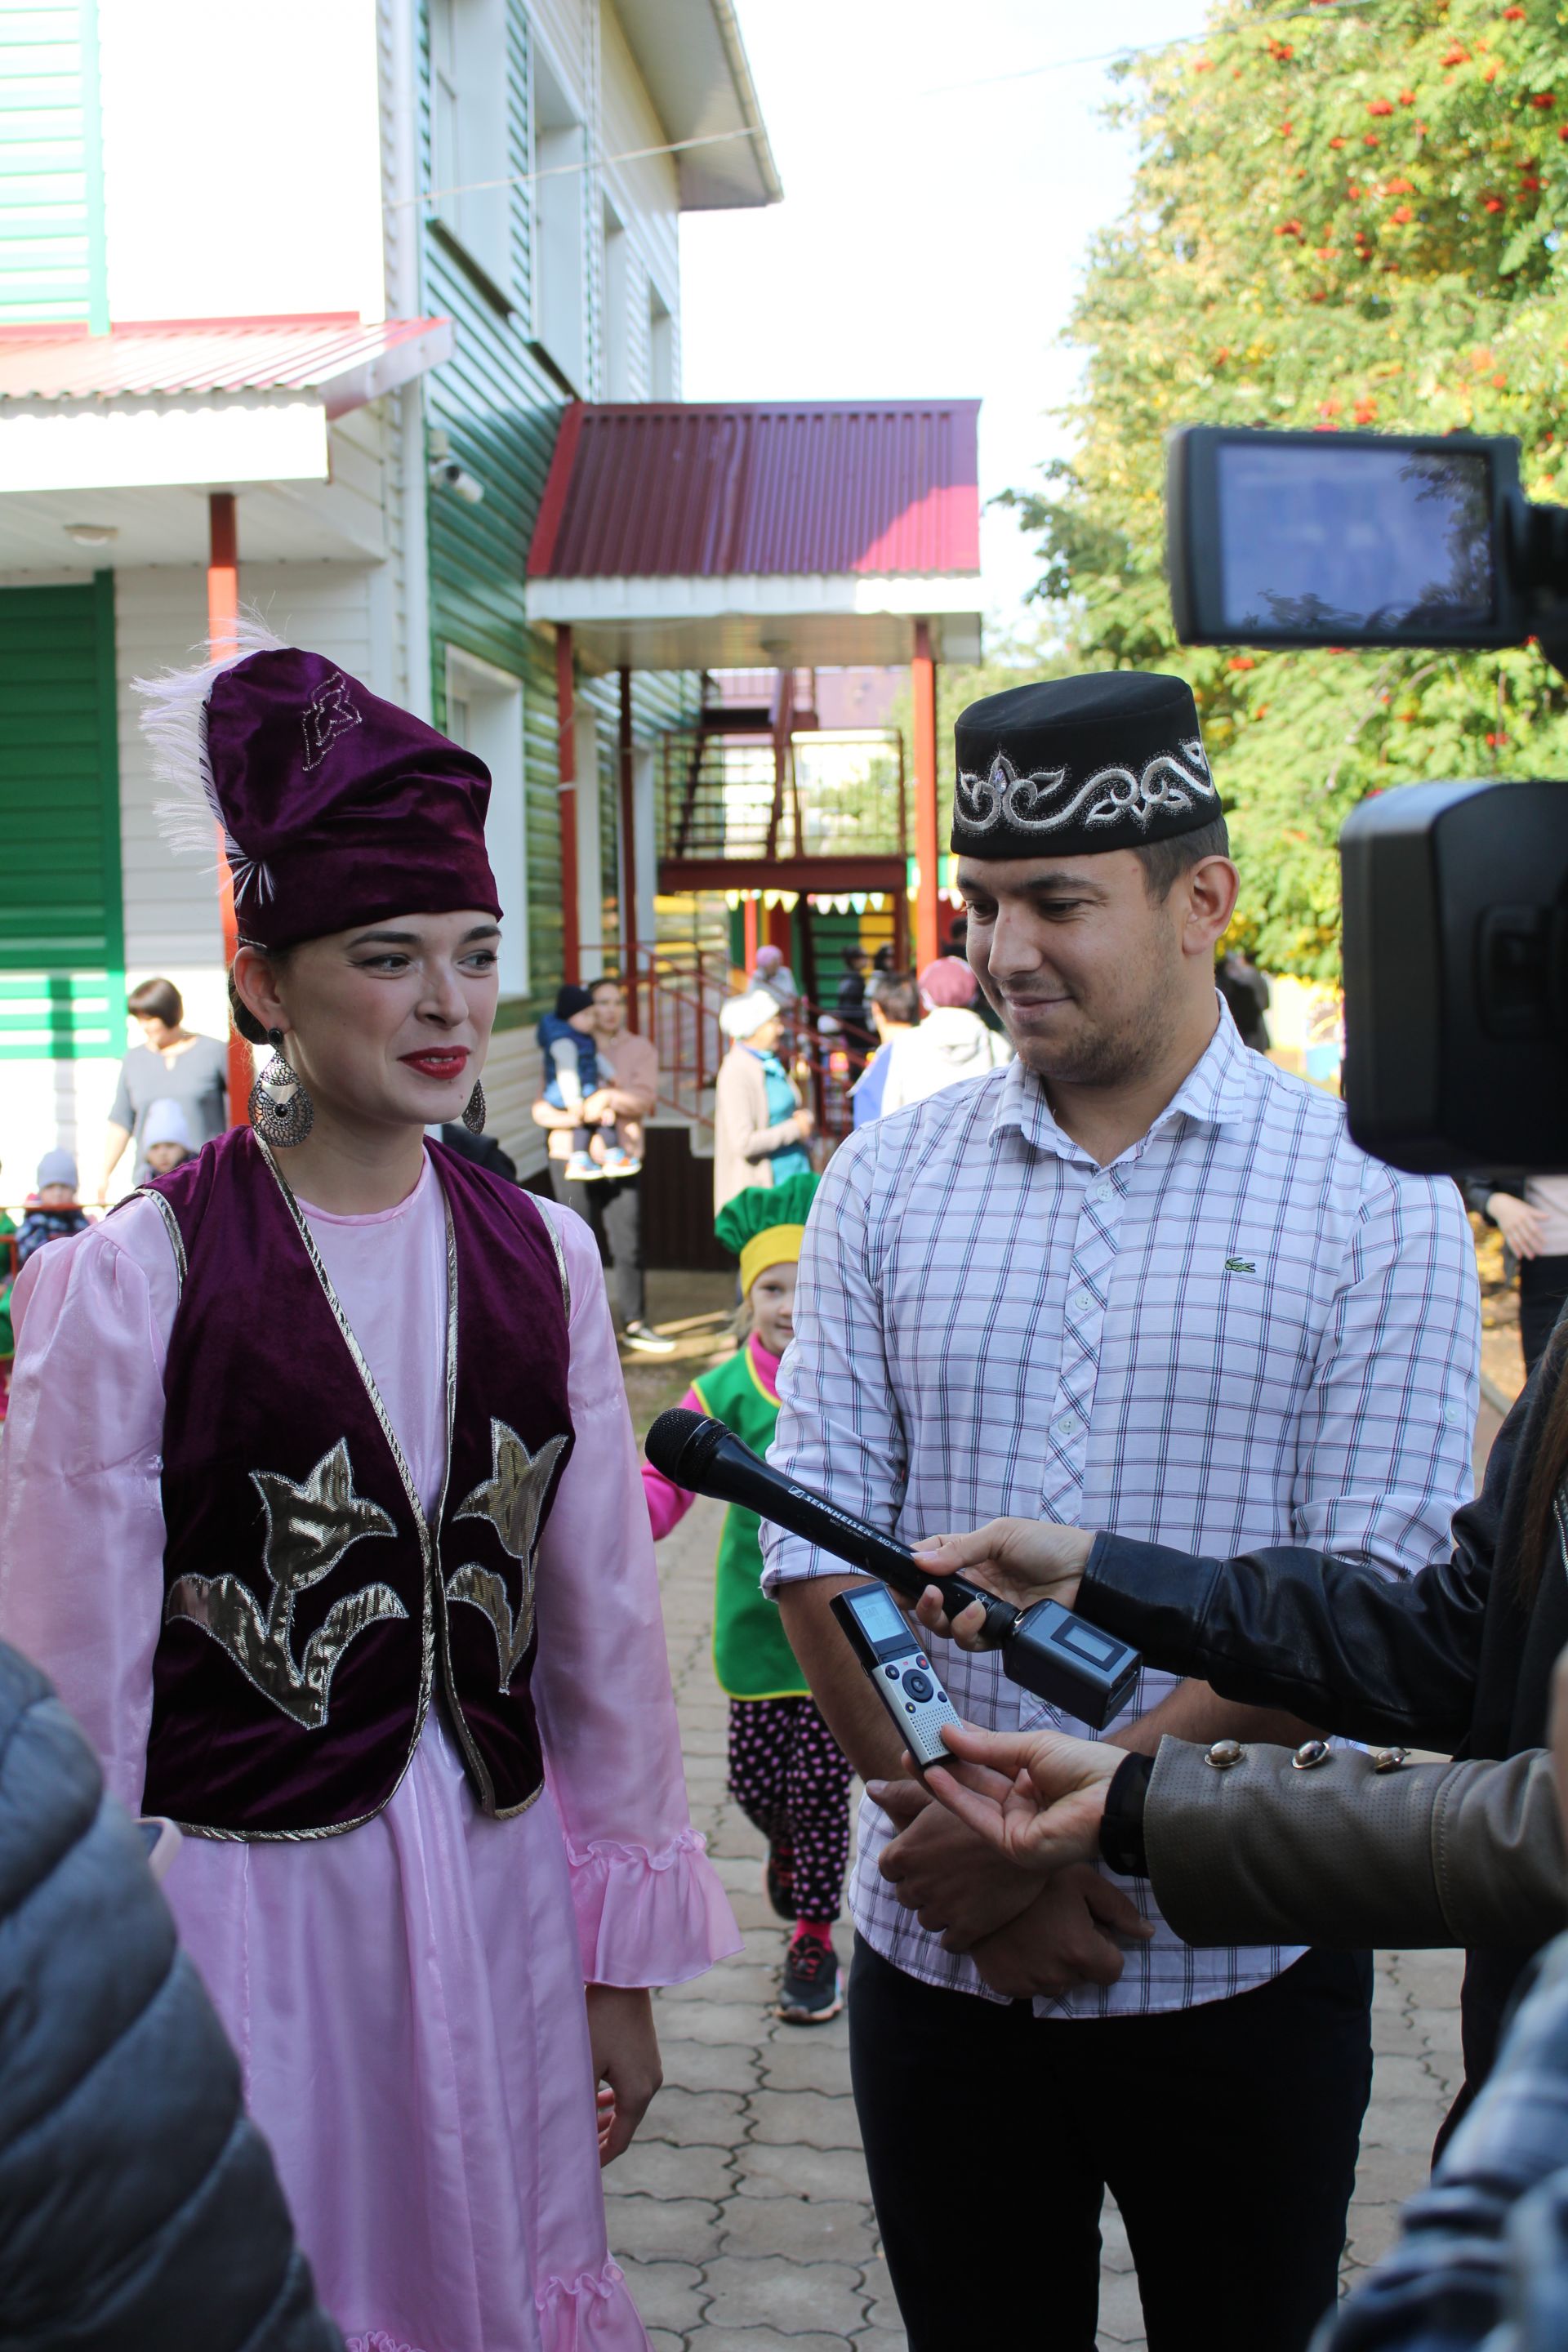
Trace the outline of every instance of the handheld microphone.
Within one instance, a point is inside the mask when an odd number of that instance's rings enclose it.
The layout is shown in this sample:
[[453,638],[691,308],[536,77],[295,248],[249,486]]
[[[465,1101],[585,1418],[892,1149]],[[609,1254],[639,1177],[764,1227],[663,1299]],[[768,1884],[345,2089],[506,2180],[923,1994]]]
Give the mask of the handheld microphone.
[[909,1549],[768,1465],[720,1420],[675,1407],[658,1417],[647,1433],[645,1448],[648,1461],[675,1485],[745,1507],[884,1582],[912,1601],[933,1581],[942,1592],[950,1617],[974,1601],[986,1612],[983,1647],[999,1650],[1007,1678],[1099,1729],[1119,1714],[1134,1689],[1142,1662],[1138,1653],[1047,1598],[1022,1611],[958,1574],[933,1580]]

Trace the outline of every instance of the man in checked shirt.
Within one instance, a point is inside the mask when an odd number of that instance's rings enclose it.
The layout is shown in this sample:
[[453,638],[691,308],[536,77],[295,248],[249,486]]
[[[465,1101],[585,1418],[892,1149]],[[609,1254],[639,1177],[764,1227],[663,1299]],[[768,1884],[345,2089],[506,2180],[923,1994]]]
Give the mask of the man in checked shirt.
[[[1479,1313],[1470,1234],[1454,1186],[1393,1171],[1350,1143],[1340,1103],[1244,1049],[1214,986],[1214,947],[1230,919],[1237,882],[1189,689],[1178,679],[1122,672],[1026,687],[974,704],[959,720],[953,834],[973,965],[1018,1051],[1014,1065],[858,1131],[829,1165],[807,1229],[773,1464],[906,1539],[1015,1515],[1083,1524],[1222,1558],[1272,1542],[1308,1543],[1410,1575],[1447,1552],[1450,1515],[1469,1496]],[[848,1578],[798,1539],[764,1527],[766,1580],[834,1733],[881,1801],[863,1803],[853,1899],[858,1935],[848,1997],[854,2084],[881,2234],[912,2352],[1026,2346],[1093,2352],[1103,2189],[1116,2194],[1134,2252],[1151,2352],[1299,2352],[1332,2297],[1371,2070],[1367,1955],[1184,1948],[1157,1916],[1147,1884],[1076,1867],[1038,1889],[900,1774],[899,1739],[826,1609]],[[1205,1687],[1145,1672],[1133,1706],[1103,1736],[1152,1751],[1161,1735],[1305,1738],[1311,1727],[1226,1705]],[[991,1728],[1063,1720],[1003,1678],[994,1656],[948,1651],[942,1670],[959,1713]]]

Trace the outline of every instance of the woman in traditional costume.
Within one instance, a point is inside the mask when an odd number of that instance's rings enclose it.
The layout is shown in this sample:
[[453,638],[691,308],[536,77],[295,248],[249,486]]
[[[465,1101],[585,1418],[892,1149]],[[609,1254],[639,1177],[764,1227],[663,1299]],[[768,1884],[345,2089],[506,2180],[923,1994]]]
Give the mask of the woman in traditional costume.
[[596,1250],[584,1224],[424,1137],[444,1119],[484,1123],[479,1078],[495,1011],[499,905],[482,840],[489,779],[479,761],[314,655],[267,643],[238,660],[151,688],[149,732],[226,833],[242,942],[232,982],[245,1026],[275,1048],[252,1098],[253,1129],[233,1129],[79,1238],[40,1253],[16,1287],[17,1360],[0,1498],[0,1630],[50,1673],[132,1810],[174,1817],[190,1834],[166,1886],[184,1937],[239,2052],[250,2109],[270,2141],[324,2300],[360,2352],[640,2352],[647,2340],[605,2238],[596,2105],[613,2157],[628,2140],[659,2079],[648,1988],[693,1977],[740,1942],[688,1812],[646,1510]]

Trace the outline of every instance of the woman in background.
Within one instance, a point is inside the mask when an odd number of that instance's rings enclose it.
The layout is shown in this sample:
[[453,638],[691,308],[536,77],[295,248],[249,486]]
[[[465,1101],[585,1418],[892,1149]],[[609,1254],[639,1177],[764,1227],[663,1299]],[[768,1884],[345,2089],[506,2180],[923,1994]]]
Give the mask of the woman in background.
[[146,1150],[145,1120],[153,1103],[174,1101],[181,1107],[194,1150],[222,1133],[228,1124],[226,1044],[184,1028],[182,994],[168,979],[155,978],[143,982],[128,996],[127,1010],[141,1029],[143,1044],[129,1050],[122,1061],[117,1092],[110,1113],[106,1155],[97,1201],[106,1202],[113,1174],[133,1137],[138,1163]]

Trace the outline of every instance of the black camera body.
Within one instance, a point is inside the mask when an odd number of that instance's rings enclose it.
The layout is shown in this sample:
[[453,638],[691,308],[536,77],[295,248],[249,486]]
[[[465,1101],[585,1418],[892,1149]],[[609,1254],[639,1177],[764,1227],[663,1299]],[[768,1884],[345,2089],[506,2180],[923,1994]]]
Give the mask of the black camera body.
[[[1568,782],[1474,781],[1405,786],[1363,803],[1342,831],[1346,1047],[1343,1085],[1351,1131],[1362,1148],[1411,1171],[1457,1174],[1482,1168],[1568,1170]],[[1247,644],[1266,648],[1377,646],[1487,649],[1538,639],[1549,661],[1568,675],[1568,508],[1531,504],[1521,493],[1519,444],[1513,438],[1190,427],[1172,435],[1168,453],[1169,576],[1176,632],[1184,644]]]

